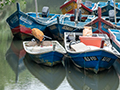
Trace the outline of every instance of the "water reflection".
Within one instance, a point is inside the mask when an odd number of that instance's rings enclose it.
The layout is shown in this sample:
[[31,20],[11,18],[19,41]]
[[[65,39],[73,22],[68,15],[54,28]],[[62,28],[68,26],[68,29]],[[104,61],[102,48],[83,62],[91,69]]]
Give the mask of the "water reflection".
[[26,54],[24,60],[25,65],[28,69],[36,78],[40,80],[40,82],[41,82],[48,88],[53,90],[59,88],[57,87],[61,84],[65,77],[65,70],[62,64],[61,63],[56,65],[52,67],[49,67],[41,64],[37,64],[30,58],[28,54]]
[[24,69],[25,71],[25,65],[24,67],[23,59],[26,53],[22,46],[22,41],[17,41],[13,39],[12,43],[11,41],[11,46],[10,47],[6,53],[6,59],[8,63],[14,72],[15,72],[16,76],[16,83],[18,80],[19,73],[21,73]]
[[119,80],[120,78],[120,59],[117,59],[114,63],[115,71],[116,69],[118,76],[119,74]]
[[69,83],[72,87],[73,88],[76,90],[117,90],[117,89],[119,85],[119,79],[115,70],[113,66],[110,70],[105,70],[105,71],[98,73],[100,74],[94,74],[96,73],[86,71],[82,69],[79,69],[75,66],[74,65],[72,62],[67,62],[66,66],[66,70],[67,74],[66,76]]
[[[10,47],[6,53],[6,59],[8,63],[16,75],[16,82],[18,81],[18,77],[21,72],[26,69],[25,67],[25,65],[30,72],[30,75],[26,70],[26,73],[22,75],[22,84],[19,79],[19,83],[14,85],[10,84],[7,86],[10,88],[12,88],[8,90],[16,90],[20,89],[22,85],[22,90],[26,90],[25,89],[27,84],[29,86],[26,87],[30,90],[34,89],[33,88],[31,89],[28,87],[33,86],[38,90],[37,88],[42,88],[41,83],[43,83],[45,87],[51,90],[66,90],[66,88],[70,90],[108,90],[119,90],[119,81],[118,74],[120,78],[120,61],[118,60],[116,61],[114,65],[115,69],[113,67],[109,70],[106,70],[97,74],[92,73],[94,72],[88,72],[83,70],[85,69],[79,69],[72,63],[70,59],[66,58],[64,58],[64,65],[63,67],[62,63],[55,65],[57,66],[50,67],[40,64],[40,65],[35,63],[24,50],[22,44],[23,41],[19,41],[13,40]],[[36,79],[32,78],[31,74],[37,78],[38,80],[38,81]],[[27,78],[27,79],[24,78],[28,77]],[[38,82],[39,80],[41,82]],[[14,87],[15,89],[12,89]],[[117,71],[117,73],[115,72]],[[17,89],[15,88],[19,88]],[[116,68],[116,71],[115,70]],[[37,82],[37,85],[36,83]]]

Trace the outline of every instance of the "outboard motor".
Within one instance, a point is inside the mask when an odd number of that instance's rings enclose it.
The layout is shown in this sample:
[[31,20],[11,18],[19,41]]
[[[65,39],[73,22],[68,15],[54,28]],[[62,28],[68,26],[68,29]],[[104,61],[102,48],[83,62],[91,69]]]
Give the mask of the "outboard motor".
[[[78,21],[81,21],[81,16],[82,12],[81,14],[81,9],[79,9],[78,16]],[[77,8],[76,10],[75,8],[74,15],[74,21],[76,18]]]
[[92,7],[92,2],[90,1],[85,1],[85,6],[90,7]]
[[45,6],[42,8],[42,17],[48,17],[49,13],[49,7]]
[[114,22],[114,18],[115,20],[114,15],[114,10],[109,10],[109,20],[112,22]]

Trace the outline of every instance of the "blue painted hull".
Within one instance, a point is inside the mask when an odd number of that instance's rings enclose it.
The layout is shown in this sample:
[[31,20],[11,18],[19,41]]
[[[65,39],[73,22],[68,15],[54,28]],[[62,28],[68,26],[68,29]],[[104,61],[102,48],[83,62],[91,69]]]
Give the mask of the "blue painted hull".
[[76,28],[68,25],[60,24],[56,24],[58,23],[54,24],[48,27],[49,31],[52,33],[53,39],[58,40],[64,40],[63,36],[64,38],[64,32],[73,32],[71,31],[78,32],[82,32],[82,29]]
[[106,24],[106,23],[101,21],[101,29],[99,29],[99,22],[96,22],[96,23],[91,26],[93,26],[92,31],[94,33],[103,33],[108,35],[109,36],[108,28],[110,28],[112,27]]
[[[108,0],[108,2],[98,2],[98,6],[96,7],[100,7],[102,12],[101,15],[104,16],[109,16],[109,10],[114,10],[114,2],[112,2]],[[116,10],[117,13],[116,16],[120,16],[120,3],[115,3],[116,7],[117,7]],[[92,11],[95,13],[93,14],[98,15],[98,13],[97,9]]]
[[18,38],[23,39],[29,38],[29,37],[33,36],[31,31],[33,31],[30,29],[37,28],[44,32],[47,26],[48,25],[44,22],[49,19],[47,18],[41,18],[43,19],[38,18],[36,19],[35,15],[37,14],[33,13],[25,13],[21,11],[20,10],[19,4],[17,2],[17,11],[11,15],[11,16],[6,19],[8,20],[6,20],[9,25],[12,32],[14,36],[18,36]]
[[112,66],[114,62],[118,57],[111,53],[107,52],[103,50],[97,50],[99,51],[94,51],[82,53],[68,53],[68,54],[71,58],[74,63],[78,66],[86,69],[91,69],[97,71],[99,71],[99,69],[104,68],[104,69],[108,69]]
[[34,20],[36,19],[20,11],[17,11],[13,14],[8,18],[7,18],[6,22],[7,21],[11,29],[11,30],[21,25],[25,26],[24,27],[32,29],[33,28],[37,28],[41,30],[44,30],[46,27],[45,23],[40,22],[36,20]]
[[118,17],[116,18],[118,22],[117,21],[117,25],[115,25],[115,22],[111,22],[109,21],[109,17],[102,17],[101,15],[102,11],[101,13],[101,8],[97,8],[100,9],[98,11],[100,12],[98,16],[99,17],[97,17],[93,20],[87,24],[85,25],[87,26],[91,26],[92,28],[92,32],[94,33],[98,33],[107,34],[110,38],[110,34],[108,30],[109,28],[113,28],[120,29],[119,24],[120,26],[120,17]]
[[112,44],[115,49],[120,53],[120,38],[119,40],[120,36],[120,30],[116,29],[109,29],[110,37],[111,41],[112,39]]
[[64,35],[64,32],[82,32],[83,29],[85,25],[91,21],[94,16],[95,15],[84,15],[82,16],[83,20],[84,18],[88,18],[83,22],[79,21],[78,22],[75,27],[75,21],[71,21],[70,18],[71,17],[74,15],[70,14],[66,14],[67,17],[66,18],[63,14],[63,17],[62,15],[58,18],[59,19],[55,21],[57,22],[52,22],[51,24],[47,24],[49,25],[47,26],[49,31],[50,31],[53,36],[53,39],[58,40],[65,40],[63,39]]
[[115,49],[120,53],[120,47],[117,45],[116,44],[113,40],[112,43],[112,44]]
[[32,54],[29,54],[30,56],[35,62],[43,64],[48,66],[52,66],[58,64],[56,63],[61,63],[62,59],[64,55],[64,54],[54,51],[52,51],[47,53],[41,54],[37,54],[39,55],[34,54],[36,55]]

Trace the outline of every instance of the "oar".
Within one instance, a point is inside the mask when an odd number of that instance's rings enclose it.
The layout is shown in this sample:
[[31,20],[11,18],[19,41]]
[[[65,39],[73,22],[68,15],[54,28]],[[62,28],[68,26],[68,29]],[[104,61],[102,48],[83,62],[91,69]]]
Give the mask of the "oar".
[[50,39],[53,39],[51,37],[44,35],[43,37]]

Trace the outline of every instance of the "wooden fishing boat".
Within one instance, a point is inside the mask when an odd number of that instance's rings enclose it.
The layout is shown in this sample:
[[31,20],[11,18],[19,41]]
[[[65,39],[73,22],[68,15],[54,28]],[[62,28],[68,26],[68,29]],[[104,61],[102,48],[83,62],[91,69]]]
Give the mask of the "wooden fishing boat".
[[103,90],[107,88],[107,89],[110,88],[112,89],[110,90],[117,90],[119,85],[119,78],[117,74],[119,74],[115,71],[117,70],[113,67],[112,67],[108,70],[106,70],[97,74],[93,73],[94,72],[89,72],[83,69],[78,69],[73,63],[69,63],[65,68],[66,68],[66,74],[67,72],[66,77],[68,82],[71,87],[75,90],[87,90],[85,89],[92,90]]
[[34,77],[38,79],[41,83],[41,86],[43,83],[45,88],[46,87],[48,89],[52,90],[56,90],[60,85],[65,78],[66,72],[65,74],[65,69],[62,64],[62,63],[56,65],[52,67],[49,67],[41,64],[39,65],[32,61],[34,60],[31,60],[31,57],[27,54],[26,53],[24,60],[25,65],[26,67]]
[[[25,40],[23,39],[29,38],[33,36],[31,32],[32,27],[33,28],[37,28],[41,30],[41,31],[45,31],[47,25],[46,21],[50,22],[48,21],[52,20],[58,16],[60,15],[50,14],[49,13],[49,8],[47,7],[43,7],[42,13],[37,13],[31,12],[25,13],[20,10],[20,7],[18,2],[17,4],[17,11],[15,12],[6,19],[8,20],[6,20],[9,25],[13,35],[14,36],[19,39]],[[45,12],[45,16],[44,14]],[[51,20],[50,18],[51,16]]]
[[[93,11],[95,15],[98,15],[98,9],[97,11],[98,7],[100,7],[102,12],[101,11],[102,16],[109,16],[109,12],[110,10],[114,10],[114,2],[113,1],[115,0],[109,0],[106,2],[98,2],[96,5],[96,7]],[[117,14],[116,12],[116,16],[120,16],[120,3],[116,2],[115,1],[116,9],[115,7]]]
[[[110,42],[109,37],[105,34],[93,34],[83,31],[83,35],[82,33],[72,32],[65,32],[64,34],[64,38],[65,48],[68,54],[68,55],[75,64],[77,66],[81,68],[83,68],[87,70],[91,70],[95,72],[96,74],[99,71],[106,70],[104,69],[109,69],[113,64],[116,59],[118,59],[118,54],[114,48],[112,48],[112,46]],[[85,36],[85,33],[89,33],[88,34],[86,34],[90,36]]]
[[120,30],[116,29],[110,29],[108,30],[110,34],[110,38],[112,42],[113,47],[120,53]]
[[51,33],[53,37],[53,39],[57,40],[61,41],[59,40],[65,40],[63,39],[64,35],[64,32],[82,32],[84,26],[90,22],[95,16],[93,15],[83,15],[79,16],[81,20],[78,20],[76,23],[75,18],[74,16],[76,15],[72,14],[63,14],[65,15],[60,15],[60,17],[57,17],[57,18],[56,22],[48,24],[47,27],[48,29]]
[[100,33],[107,34],[110,38],[110,35],[108,31],[109,28],[114,28],[119,29],[120,27],[120,17],[116,17],[116,19],[117,23],[115,25],[115,21],[112,19],[109,18],[111,17],[102,17],[101,14],[101,9],[99,6],[98,10],[99,14],[98,12],[98,17],[95,18],[84,26],[91,26],[92,28],[92,32],[95,33]]
[[[64,2],[64,4],[60,6],[60,7],[62,14],[67,14],[65,13],[73,14],[75,10],[77,7],[77,0],[72,0]],[[82,14],[88,15],[92,14],[92,12],[96,6],[96,3],[92,3],[91,1],[87,1],[82,3],[81,4],[81,8],[80,8],[82,12]]]
[[37,63],[41,63],[45,65],[52,66],[58,63],[61,63],[63,57],[66,52],[62,45],[57,41],[42,41],[42,42],[39,46],[39,43],[38,45],[36,41],[24,41],[23,44],[23,46],[25,50],[33,60]]

